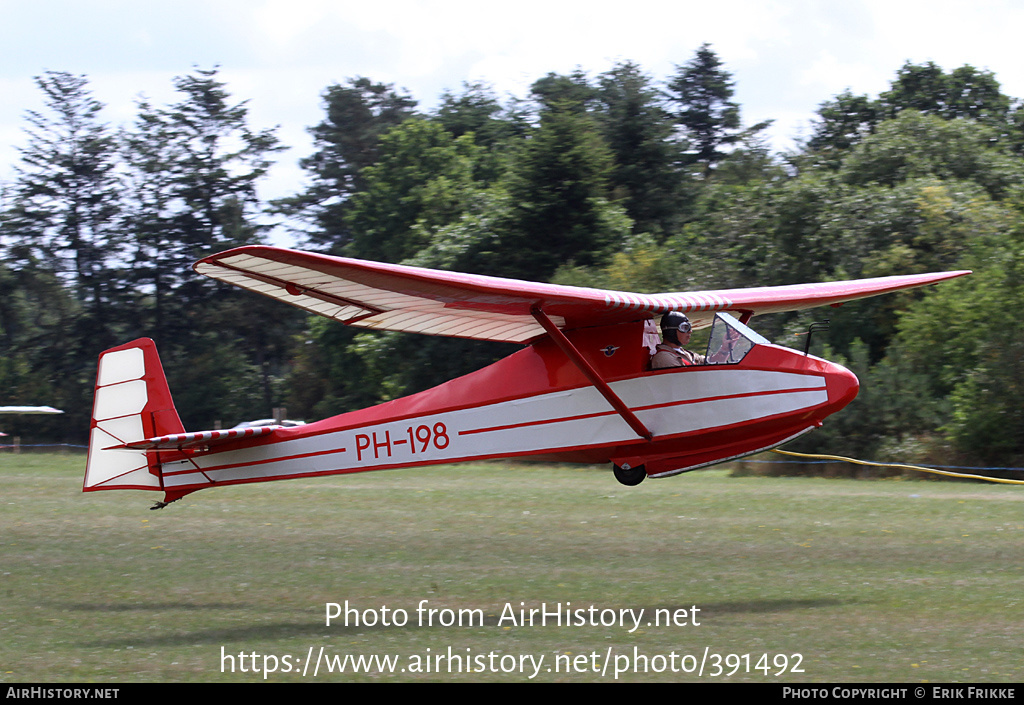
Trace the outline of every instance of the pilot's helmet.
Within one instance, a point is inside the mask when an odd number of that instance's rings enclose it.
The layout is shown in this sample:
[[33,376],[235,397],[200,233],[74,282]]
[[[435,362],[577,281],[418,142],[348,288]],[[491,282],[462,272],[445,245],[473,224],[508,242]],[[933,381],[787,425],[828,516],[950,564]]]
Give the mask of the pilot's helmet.
[[688,333],[692,331],[692,326],[687,316],[681,312],[671,311],[663,315],[661,322],[661,328],[663,332],[668,331],[678,331],[684,333]]

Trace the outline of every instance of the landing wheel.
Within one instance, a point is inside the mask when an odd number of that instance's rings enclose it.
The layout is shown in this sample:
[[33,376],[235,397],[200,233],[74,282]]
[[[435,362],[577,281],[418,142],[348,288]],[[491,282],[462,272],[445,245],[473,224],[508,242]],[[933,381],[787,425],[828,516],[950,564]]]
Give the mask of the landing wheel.
[[613,472],[617,481],[626,486],[635,486],[641,483],[647,476],[646,470],[644,465],[633,467],[626,466],[622,467],[613,464]]

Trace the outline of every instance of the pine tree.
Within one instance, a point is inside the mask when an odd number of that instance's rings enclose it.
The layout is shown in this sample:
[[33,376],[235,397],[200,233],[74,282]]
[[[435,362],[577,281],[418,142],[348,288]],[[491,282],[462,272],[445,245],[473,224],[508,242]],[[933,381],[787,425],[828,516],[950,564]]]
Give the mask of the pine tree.
[[112,318],[109,308],[116,303],[121,287],[119,262],[124,243],[118,224],[120,205],[116,141],[109,127],[98,117],[104,106],[91,95],[86,77],[63,72],[49,72],[35,79],[45,96],[46,112],[28,111],[28,145],[20,149],[21,163],[15,166],[16,178],[7,197],[9,205],[5,210],[0,230],[9,246],[9,260],[14,269],[37,268],[54,273],[69,286],[95,334],[102,340]]
[[722,62],[706,42],[700,47],[691,61],[677,68],[677,73],[668,83],[671,100],[678,104],[676,120],[691,143],[690,152],[692,162],[701,165],[706,176],[710,174],[715,165],[727,155],[723,147],[737,143],[747,134],[753,134],[767,127],[771,122],[760,123],[745,131],[741,130],[740,109],[738,104],[732,101],[734,93],[734,84],[730,73],[722,68]]
[[248,126],[248,105],[234,102],[214,70],[198,70],[173,82],[183,99],[163,109],[141,102],[136,125],[124,138],[125,157],[130,167],[130,199],[126,230],[132,234],[135,283],[141,306],[138,318],[160,345],[168,375],[181,380],[180,404],[189,426],[205,427],[224,417],[242,419],[269,414],[274,401],[274,379],[287,355],[286,344],[302,317],[269,301],[195,274],[190,267],[199,258],[232,247],[262,242],[267,225],[261,223],[256,186],[271,165],[272,154],[282,149],[273,130],[255,131]]

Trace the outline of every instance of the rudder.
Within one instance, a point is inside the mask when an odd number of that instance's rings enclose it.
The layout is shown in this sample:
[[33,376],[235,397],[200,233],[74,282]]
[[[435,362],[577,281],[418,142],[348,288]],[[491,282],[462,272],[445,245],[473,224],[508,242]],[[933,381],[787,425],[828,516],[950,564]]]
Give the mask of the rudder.
[[162,435],[184,433],[184,428],[175,409],[154,341],[145,337],[105,351],[99,357],[86,474],[82,491],[126,489],[164,490],[158,453],[112,448],[130,442]]

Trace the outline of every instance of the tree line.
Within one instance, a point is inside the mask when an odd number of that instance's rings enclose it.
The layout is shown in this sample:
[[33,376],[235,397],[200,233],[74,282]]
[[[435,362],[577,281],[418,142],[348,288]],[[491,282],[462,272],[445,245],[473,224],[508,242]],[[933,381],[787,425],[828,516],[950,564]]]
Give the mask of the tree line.
[[628,60],[599,75],[551,73],[536,80],[525,98],[502,98],[481,82],[448,92],[427,112],[403,90],[359,76],[324,89],[322,122],[310,128],[314,151],[300,161],[309,185],[288,198],[261,203],[255,188],[282,147],[273,131],[250,128],[246,103],[232,98],[214,70],[199,70],[174,80],[179,102],[162,107],[139,101],[133,125],[110,128],[82,76],[53,71],[37,78],[47,111],[27,113],[26,143],[0,209],[0,347],[0,379],[6,403],[48,403],[68,410],[64,419],[13,419],[6,425],[47,439],[82,442],[87,432],[96,354],[140,335],[155,338],[187,429],[269,416],[271,408],[284,405],[293,418],[317,419],[426,388],[506,355],[511,346],[393,333],[361,332],[195,276],[190,263],[214,251],[265,240],[269,215],[288,219],[302,247],[332,254],[534,280],[644,292],[757,286],[967,268],[976,274],[940,286],[828,309],[754,319],[754,326],[777,342],[797,348],[810,321],[830,318],[829,335],[815,337],[815,351],[852,367],[863,383],[860,397],[821,431],[802,438],[803,448],[906,461],[1024,464],[1023,326],[1016,315],[1024,228],[1024,104],[1003,94],[994,74],[965,66],[948,72],[935,64],[903,65],[888,90],[875,97],[846,92],[821,102],[808,137],[788,153],[773,153],[764,134],[769,123],[744,125],[731,75],[708,44],[660,80]]

